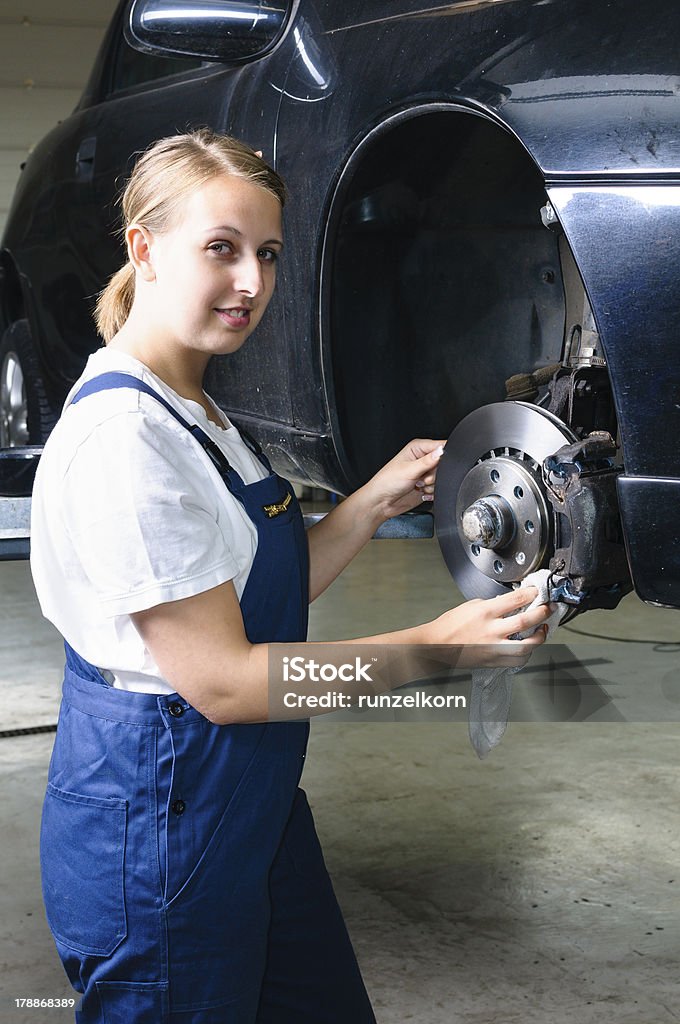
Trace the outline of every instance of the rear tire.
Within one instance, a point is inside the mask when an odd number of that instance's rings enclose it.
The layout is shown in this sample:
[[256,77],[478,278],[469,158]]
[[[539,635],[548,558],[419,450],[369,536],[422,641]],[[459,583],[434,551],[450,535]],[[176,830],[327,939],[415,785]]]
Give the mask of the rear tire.
[[56,423],[57,417],[48,400],[40,372],[37,356],[26,319],[13,322],[5,331],[0,342],[0,448],[43,444]]

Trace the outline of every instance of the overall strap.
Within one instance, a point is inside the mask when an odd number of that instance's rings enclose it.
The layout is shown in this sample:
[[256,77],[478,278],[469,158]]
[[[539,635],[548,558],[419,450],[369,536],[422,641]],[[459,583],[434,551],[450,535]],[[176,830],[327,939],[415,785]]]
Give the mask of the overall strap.
[[236,427],[243,441],[246,445],[264,466],[270,474],[274,472],[272,466],[260,445],[250,432],[245,429],[239,422],[230,417],[231,424]]
[[238,476],[225,455],[216,443],[196,424],[192,424],[185,420],[177,410],[151,387],[143,381],[133,375],[121,372],[107,372],[89,380],[81,387],[71,402],[72,405],[84,398],[103,391],[120,388],[129,388],[148,394],[162,404],[171,415],[186,429],[190,432],[206,452],[219,471],[223,473],[230,472]]

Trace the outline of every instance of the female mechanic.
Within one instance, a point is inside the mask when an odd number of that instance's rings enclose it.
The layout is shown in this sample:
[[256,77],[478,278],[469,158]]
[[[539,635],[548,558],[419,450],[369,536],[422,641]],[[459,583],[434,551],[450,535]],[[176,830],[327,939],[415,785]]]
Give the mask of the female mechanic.
[[[83,1024],[364,1024],[375,1020],[326,870],[304,793],[298,788],[309,724],[267,721],[268,644],[305,641],[308,607],[368,541],[380,523],[431,497],[441,441],[415,440],[306,535],[292,488],[274,472],[256,444],[239,433],[201,387],[208,360],[237,351],[256,327],[272,295],[282,240],[283,182],[258,154],[240,142],[202,130],[161,140],[139,158],[122,198],[128,259],[100,297],[95,318],[106,345],[90,357],[43,452],[33,494],[32,570],[42,610],[65,638],[66,664],[62,703],[44,807],[41,840],[43,890],[48,920],[69,979],[82,996],[75,1020]],[[525,590],[488,601],[471,601],[422,625],[362,641],[451,644],[504,642],[513,633],[545,623],[548,606],[517,613],[535,595]],[[545,633],[539,628],[524,646],[541,643]]]

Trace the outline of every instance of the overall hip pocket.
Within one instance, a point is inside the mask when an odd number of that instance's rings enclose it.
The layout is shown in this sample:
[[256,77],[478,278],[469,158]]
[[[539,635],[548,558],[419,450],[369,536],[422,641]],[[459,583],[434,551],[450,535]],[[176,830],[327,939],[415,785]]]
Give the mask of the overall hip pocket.
[[127,822],[127,801],[115,798],[85,796],[61,790],[48,782],[43,810],[40,841],[40,852],[43,894],[48,924],[55,938],[68,947],[84,955],[109,956],[126,936],[126,920],[124,886],[124,857]]

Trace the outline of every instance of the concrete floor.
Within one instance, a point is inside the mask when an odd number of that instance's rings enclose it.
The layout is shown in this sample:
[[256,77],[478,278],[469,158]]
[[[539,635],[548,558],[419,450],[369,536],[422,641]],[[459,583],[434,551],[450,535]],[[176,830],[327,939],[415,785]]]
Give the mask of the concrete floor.
[[[483,762],[472,752],[464,723],[441,721],[339,721],[331,717],[314,719],[305,781],[331,870],[380,1024],[520,1024],[660,1024],[680,1020],[679,958],[680,818],[678,810],[680,715],[680,618],[677,612],[647,608],[631,595],[615,612],[595,612],[577,619],[575,628],[622,638],[616,641],[589,640],[560,628],[556,638],[588,665],[599,700],[581,703],[568,722],[511,721],[501,745]],[[15,998],[72,996],[53,948],[41,907],[37,852],[40,807],[53,735],[1,737],[3,886],[0,892],[0,1023],[59,1024],[73,1019],[69,1009],[16,1009]],[[433,616],[460,600],[432,541],[373,541],[341,578],[312,608],[311,638],[328,640],[394,628]],[[1,563],[0,675],[6,697],[3,729],[52,723],[56,718],[62,656],[59,637],[40,619],[26,563]]]

